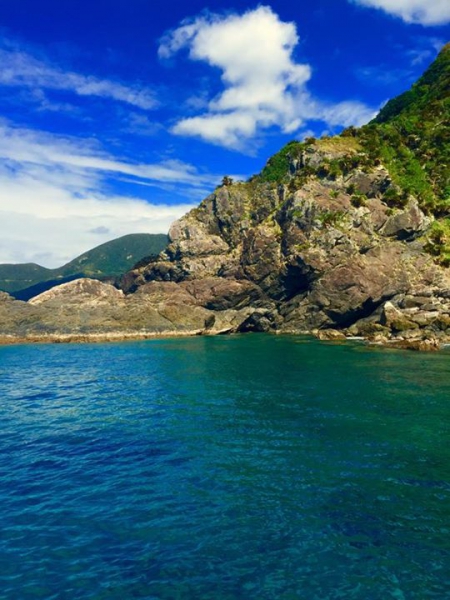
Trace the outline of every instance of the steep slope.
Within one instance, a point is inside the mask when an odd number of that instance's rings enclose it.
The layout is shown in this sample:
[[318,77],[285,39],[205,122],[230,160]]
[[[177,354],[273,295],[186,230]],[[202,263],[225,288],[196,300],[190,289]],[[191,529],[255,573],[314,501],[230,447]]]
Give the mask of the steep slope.
[[448,79],[450,52],[448,45],[410,92],[387,104],[375,121],[360,129],[350,128],[337,137],[290,142],[269,160],[260,174],[243,183],[225,182],[193,210],[171,226],[167,248],[157,257],[141,262],[121,278],[122,295],[101,283],[73,281],[39,296],[27,304],[0,297],[0,335],[19,330],[24,335],[59,334],[145,336],[163,333],[218,333],[255,331],[316,332],[319,337],[332,338],[361,335],[381,343],[432,349],[450,341],[450,209],[448,164],[450,107]]
[[167,236],[163,234],[130,234],[103,244],[81,255],[60,268],[54,269],[48,269],[32,263],[28,264],[6,264],[0,265],[0,290],[8,292],[21,299],[27,299],[56,285],[72,280],[77,277],[89,277],[102,278],[110,276],[119,276],[145,257],[153,255],[158,255],[167,243]]
[[424,209],[438,216],[450,215],[450,44],[446,44],[437,59],[410,90],[387,103],[373,122],[361,129],[357,135],[367,153],[374,160],[379,157],[388,167],[394,180],[402,190],[398,201],[406,201],[408,194],[415,195]]
[[[335,328],[357,333],[417,338],[432,334],[445,338],[449,311],[449,274],[445,268],[448,239],[441,231],[446,231],[450,209],[448,165],[450,111],[448,77],[450,61],[450,48],[446,45],[435,62],[409,93],[387,105],[374,122],[359,130],[351,128],[334,138],[309,139],[302,143],[293,141],[270,159],[260,175],[247,182],[222,186],[186,216],[172,226],[169,233],[170,243],[159,259],[126,275],[122,286],[128,294],[153,281],[190,282],[195,296],[203,299],[203,306],[218,309],[249,305],[259,312],[238,329],[301,331]],[[223,282],[242,284],[247,290],[247,298],[229,292]],[[393,326],[385,313],[390,310],[389,300],[398,312]]]

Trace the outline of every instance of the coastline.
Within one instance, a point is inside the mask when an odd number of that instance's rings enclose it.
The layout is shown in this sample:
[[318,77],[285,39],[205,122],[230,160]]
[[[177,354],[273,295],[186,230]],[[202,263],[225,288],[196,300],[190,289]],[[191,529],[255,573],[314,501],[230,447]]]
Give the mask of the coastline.
[[[148,331],[144,332],[134,331],[101,332],[83,333],[50,333],[38,335],[34,334],[18,336],[11,334],[0,334],[0,346],[35,344],[84,344],[109,343],[128,341],[138,341],[205,336],[232,335],[243,335],[236,332],[231,332],[227,330],[194,329],[185,331]],[[433,352],[444,350],[450,343],[433,338],[412,340],[380,338],[371,339],[363,336],[348,336],[341,332],[331,330],[297,331],[293,330],[285,331],[276,330],[268,333],[275,335],[299,335],[308,336],[319,341],[331,343],[343,343],[357,341],[369,346],[394,349]]]
[[134,341],[164,338],[187,337],[192,337],[203,334],[203,330],[191,330],[186,331],[144,332],[111,332],[85,333],[49,334],[17,336],[10,334],[0,334],[0,346],[11,345],[49,343],[55,344],[60,343],[66,344],[71,343],[103,343],[107,342]]

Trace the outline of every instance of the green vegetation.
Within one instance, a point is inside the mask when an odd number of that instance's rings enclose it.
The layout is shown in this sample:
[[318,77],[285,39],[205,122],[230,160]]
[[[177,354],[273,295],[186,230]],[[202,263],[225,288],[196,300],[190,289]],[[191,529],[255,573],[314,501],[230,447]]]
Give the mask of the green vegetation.
[[300,159],[301,154],[308,144],[299,142],[294,140],[290,142],[277,153],[271,157],[262,171],[259,178],[262,182],[273,182],[280,183],[285,180],[289,173],[290,160]]
[[130,234],[100,245],[76,258],[60,268],[54,269],[48,269],[32,263],[26,264],[0,264],[0,290],[12,293],[39,285],[46,281],[46,286],[36,288],[38,293],[59,284],[78,277],[86,277],[101,278],[120,275],[129,270],[141,259],[146,256],[159,254],[167,244],[167,236],[163,234]]
[[367,196],[364,194],[360,193],[356,193],[351,196],[351,204],[356,208],[366,206],[367,202]]
[[410,195],[416,197],[421,205],[426,211],[431,212],[446,210],[446,206],[442,201],[442,193],[436,180],[433,187],[434,165],[427,164],[426,156],[415,151],[407,146],[407,137],[403,137],[399,132],[402,124],[392,123],[382,125],[372,124],[362,128],[359,135],[361,140],[366,146],[369,158],[375,165],[375,158],[387,167],[395,185],[389,192],[385,200],[390,200],[396,206],[403,206]]
[[233,183],[233,178],[227,175],[225,175],[222,179],[221,186],[231,186]]
[[322,223],[323,226],[328,227],[333,227],[337,226],[342,223],[342,222],[346,214],[342,211],[326,211],[317,215],[317,220]]
[[[289,183],[291,190],[297,189],[312,175],[333,180],[346,175],[359,166],[364,171],[368,166],[372,166],[372,162],[365,152],[361,152],[361,146],[357,140],[345,136],[341,137],[316,139],[308,138],[303,142],[291,141],[278,152],[270,158],[259,176],[253,177],[253,181],[278,183]],[[308,146],[316,146],[318,151],[342,153],[338,158],[324,158],[319,166],[313,167],[308,164]],[[294,173],[290,172],[291,165],[295,160],[299,163]],[[306,164],[302,164],[305,157]]]
[[[360,129],[349,127],[339,136],[317,140],[309,138],[303,142],[291,141],[269,160],[259,176],[255,178],[258,182],[288,183],[290,191],[295,191],[312,175],[330,180],[336,180],[347,175],[356,168],[367,172],[382,164],[390,173],[392,184],[384,193],[384,199],[391,208],[400,208],[405,206],[410,196],[415,196],[424,211],[439,218],[450,214],[450,44],[446,44],[434,62],[410,90],[388,102],[373,121]],[[323,158],[321,164],[313,168],[308,164],[308,148],[311,144],[324,153],[335,154],[335,158]],[[348,189],[353,205],[362,205],[364,200],[357,189]],[[292,161],[299,161],[299,168],[290,173]]]
[[35,283],[52,278],[54,271],[33,263],[25,263],[20,265],[10,264],[0,264],[0,291],[13,291],[27,287]]
[[411,89],[398,97],[388,102],[372,122],[359,130],[354,130],[350,133],[356,136],[372,161],[380,160],[388,169],[398,189],[393,200],[397,206],[405,203],[409,195],[415,196],[424,210],[440,217],[450,213],[450,43],[442,49],[437,59]]
[[[385,123],[394,120],[403,114],[417,114],[418,110],[427,110],[428,113],[434,113],[442,107],[442,102],[449,98],[450,90],[450,42],[441,51],[437,58],[419,80],[414,84],[410,90],[395,98],[389,101],[376,117],[374,122],[379,123]],[[430,104],[438,103],[430,111]]]
[[436,258],[436,261],[444,266],[450,266],[450,217],[434,222],[430,228],[427,237],[427,242],[425,246],[426,251]]
[[81,255],[59,269],[63,275],[67,275],[77,272],[82,272],[89,276],[110,276],[119,275],[130,269],[141,259],[146,256],[159,254],[167,244],[167,236],[164,234],[129,234],[103,244]]

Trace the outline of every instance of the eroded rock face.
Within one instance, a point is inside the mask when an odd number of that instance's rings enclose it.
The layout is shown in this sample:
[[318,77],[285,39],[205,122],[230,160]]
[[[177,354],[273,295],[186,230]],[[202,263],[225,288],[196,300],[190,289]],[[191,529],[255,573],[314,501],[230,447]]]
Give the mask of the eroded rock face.
[[[320,166],[323,162],[356,154],[355,148],[344,149],[328,144],[322,149],[319,142],[293,163],[290,171],[294,182],[281,186],[266,184],[241,184],[219,188],[196,209],[172,226],[169,247],[156,262],[127,276],[124,288],[128,292],[148,281],[163,279],[174,282],[192,293],[201,306],[218,312],[233,306],[267,310],[263,317],[256,310],[240,330],[310,331],[315,328],[336,329],[358,335],[373,331],[395,337],[408,330],[423,332],[430,324],[425,318],[424,325],[403,316],[396,320],[378,319],[385,302],[401,296],[411,303],[418,289],[436,284],[446,278],[445,273],[423,251],[423,234],[431,222],[412,197],[404,208],[391,208],[384,199],[384,195],[393,186],[388,171],[381,165],[365,171],[355,169],[345,176],[332,176]],[[314,166],[316,174],[307,178],[296,188],[295,179],[302,170]]]
[[345,175],[330,174],[330,162],[337,158],[351,161],[357,151],[353,142],[348,148],[328,142],[312,144],[290,167],[291,180],[282,185],[253,181],[220,187],[196,208],[171,226],[168,247],[158,257],[128,273],[122,279],[121,290],[100,282],[85,279],[58,286],[25,304],[0,294],[0,335],[10,331],[31,332],[98,332],[213,333],[259,331],[307,332],[317,329],[320,338],[339,339],[344,335],[355,335],[406,343],[429,339],[450,340],[450,285],[448,270],[436,265],[423,250],[425,232],[431,222],[412,197],[404,208],[389,207],[384,196],[392,187],[388,171],[381,165],[366,170],[352,169]]

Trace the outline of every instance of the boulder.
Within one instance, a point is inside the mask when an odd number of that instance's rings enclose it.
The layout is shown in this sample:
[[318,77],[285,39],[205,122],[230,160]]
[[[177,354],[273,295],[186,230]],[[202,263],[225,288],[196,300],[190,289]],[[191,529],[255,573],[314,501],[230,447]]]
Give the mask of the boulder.
[[380,233],[385,236],[390,237],[395,237],[401,240],[411,240],[422,234],[429,225],[431,221],[420,209],[416,200],[410,200],[405,210],[398,213],[388,218]]
[[320,340],[325,341],[334,341],[345,340],[346,338],[345,334],[341,331],[333,329],[326,329],[322,330],[317,330],[315,333],[315,337]]

